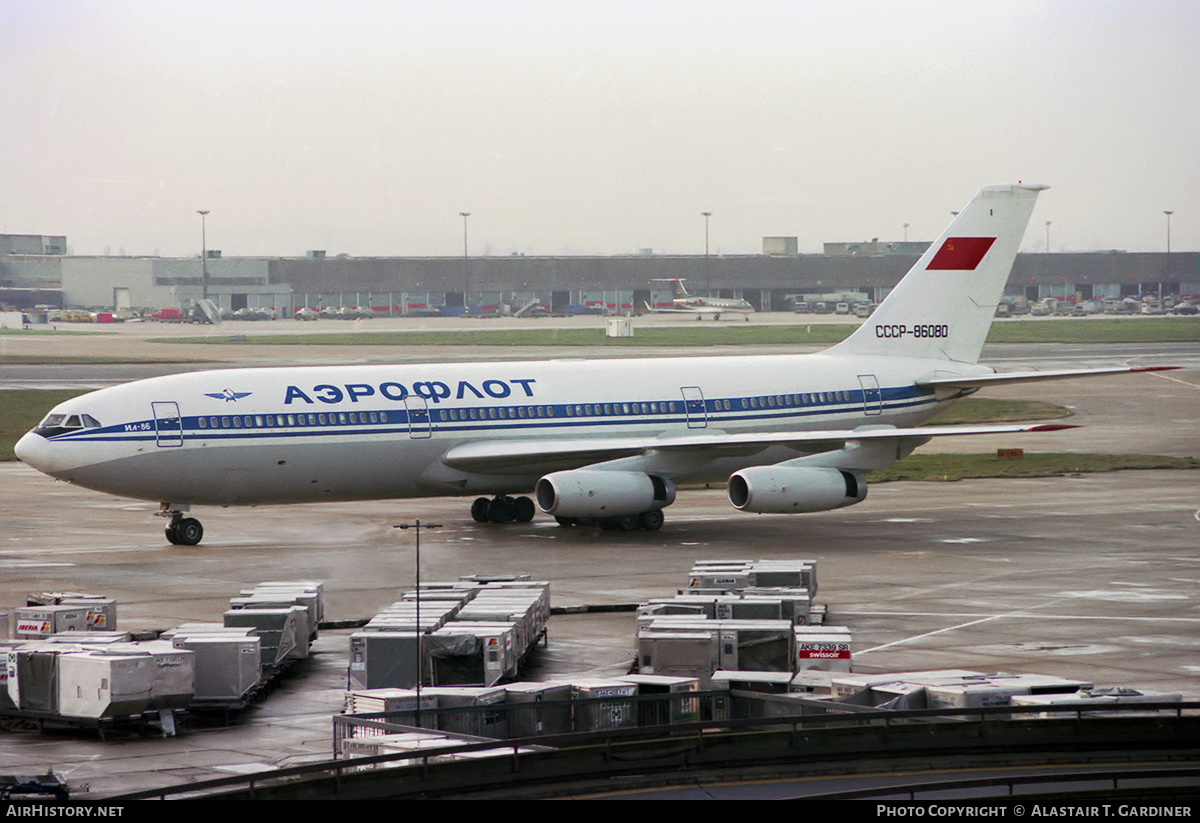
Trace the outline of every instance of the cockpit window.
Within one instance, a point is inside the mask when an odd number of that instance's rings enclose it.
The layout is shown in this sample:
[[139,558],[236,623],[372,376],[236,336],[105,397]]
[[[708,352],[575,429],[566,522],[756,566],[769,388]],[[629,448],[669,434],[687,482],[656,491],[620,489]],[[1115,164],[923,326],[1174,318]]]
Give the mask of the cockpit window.
[[88,414],[73,414],[69,415],[52,413],[45,418],[35,430],[45,436],[52,436],[75,431],[85,428],[101,428],[101,423],[95,418]]

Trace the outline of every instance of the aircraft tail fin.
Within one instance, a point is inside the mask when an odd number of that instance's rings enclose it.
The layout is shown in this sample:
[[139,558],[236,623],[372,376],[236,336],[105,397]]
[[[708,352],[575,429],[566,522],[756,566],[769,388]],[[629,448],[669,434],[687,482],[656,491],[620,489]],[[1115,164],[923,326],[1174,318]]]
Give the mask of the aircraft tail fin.
[[684,282],[682,278],[652,278],[651,282],[657,282],[670,283],[674,298],[679,299],[685,299],[691,297],[683,284]]
[[842,353],[943,359],[974,364],[978,359],[1038,195],[1046,185],[1018,184],[984,187],[928,249],[860,329],[834,348]]

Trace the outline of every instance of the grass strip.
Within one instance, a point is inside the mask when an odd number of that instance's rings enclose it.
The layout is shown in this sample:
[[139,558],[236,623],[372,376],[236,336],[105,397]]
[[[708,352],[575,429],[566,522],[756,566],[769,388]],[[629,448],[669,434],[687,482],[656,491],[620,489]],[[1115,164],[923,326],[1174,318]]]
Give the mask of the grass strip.
[[[487,329],[481,319],[479,328],[448,331],[384,331],[359,330],[343,332],[283,334],[243,334],[234,326],[222,326],[219,333],[201,337],[155,338],[151,342],[223,345],[246,345],[513,346],[592,346],[621,348],[636,347],[769,345],[826,346],[842,341],[858,327],[854,324],[801,323],[784,325],[726,324],[683,324],[667,327],[637,327],[632,338],[606,338],[603,328]],[[1161,342],[1200,342],[1200,318],[1086,318],[1067,320],[1021,320],[993,323],[987,342],[1008,343],[1067,342],[1082,343]]]
[[1157,455],[1046,453],[1026,454],[1022,459],[1001,459],[994,454],[933,454],[917,453],[905,458],[888,468],[867,473],[866,478],[869,484],[896,481],[955,481],[964,479],[1045,477],[1124,470],[1178,469],[1200,469],[1200,460]]

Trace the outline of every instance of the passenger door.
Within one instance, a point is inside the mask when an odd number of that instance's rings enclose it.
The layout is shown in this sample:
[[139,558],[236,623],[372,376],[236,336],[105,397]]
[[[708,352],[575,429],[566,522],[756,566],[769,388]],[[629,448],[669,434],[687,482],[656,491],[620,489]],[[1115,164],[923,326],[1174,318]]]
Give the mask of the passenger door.
[[170,401],[151,402],[155,423],[156,443],[157,447],[179,447],[183,446],[182,423],[177,403]]

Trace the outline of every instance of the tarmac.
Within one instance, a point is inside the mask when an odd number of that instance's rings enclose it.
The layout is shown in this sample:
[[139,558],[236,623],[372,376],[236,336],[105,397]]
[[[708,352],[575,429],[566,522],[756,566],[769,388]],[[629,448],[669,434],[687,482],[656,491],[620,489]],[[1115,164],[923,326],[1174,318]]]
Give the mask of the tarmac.
[[[21,605],[29,592],[73,590],[104,594],[119,601],[118,627],[135,631],[162,630],[186,621],[219,621],[230,596],[261,580],[324,580],[327,620],[367,619],[416,578],[413,535],[391,527],[417,518],[442,527],[422,532],[421,580],[446,580],[473,573],[525,573],[550,582],[553,607],[629,605],[681,589],[694,560],[722,558],[815,558],[829,623],[851,627],[856,670],[875,672],[951,668],[1055,675],[1200,699],[1200,473],[1180,470],[1132,471],[1035,479],[875,484],[859,506],[813,515],[746,515],[730,508],[723,489],[685,490],[668,510],[663,531],[625,533],[561,528],[542,514],[529,524],[479,525],[469,519],[469,500],[439,499],[202,510],[206,539],[199,547],[169,547],[151,504],[114,498],[57,482],[17,463],[0,464],[0,608]],[[1,724],[0,773],[56,772],[92,797],[331,758],[332,715],[342,710],[349,630],[322,631],[309,660],[297,666],[268,697],[227,726],[192,726],[174,738],[122,737],[102,741],[89,730],[37,731],[17,721]],[[988,396],[1019,396],[1067,405],[1082,428],[1013,438],[953,438],[922,449],[986,452],[1002,446],[1041,451],[1133,453],[1200,456],[1200,350],[1193,344],[1138,350],[1144,362],[1184,365],[1183,370],[995,389]],[[524,673],[528,679],[624,672],[633,660],[633,613],[555,614],[545,644]],[[1124,347],[989,347],[983,360],[1003,368],[1101,365],[1130,358]],[[239,347],[242,360],[357,360],[376,355],[354,350],[294,352],[288,347]],[[121,330],[117,336],[140,352],[145,335]],[[0,387],[22,381],[7,367],[0,371]]]

